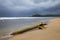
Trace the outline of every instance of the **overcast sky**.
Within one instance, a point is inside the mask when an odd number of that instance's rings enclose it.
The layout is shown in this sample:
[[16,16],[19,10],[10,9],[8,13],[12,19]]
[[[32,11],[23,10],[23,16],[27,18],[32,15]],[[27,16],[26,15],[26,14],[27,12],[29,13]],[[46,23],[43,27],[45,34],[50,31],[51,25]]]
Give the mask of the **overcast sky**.
[[60,0],[0,0],[0,17],[10,17],[8,16],[12,17],[10,16],[16,16],[14,17],[19,16],[17,17],[22,16],[30,16],[36,13],[45,14],[60,14]]

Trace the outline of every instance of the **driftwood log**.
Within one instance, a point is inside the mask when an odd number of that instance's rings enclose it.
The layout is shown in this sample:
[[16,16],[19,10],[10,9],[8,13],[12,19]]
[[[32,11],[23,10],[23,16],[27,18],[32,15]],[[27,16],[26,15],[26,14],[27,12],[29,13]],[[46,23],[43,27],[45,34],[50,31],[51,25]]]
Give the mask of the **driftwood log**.
[[14,32],[10,35],[17,35],[28,31],[36,28],[41,29],[46,28],[43,26],[47,25],[44,23],[40,23],[42,24],[35,25],[31,27],[24,29],[21,30],[16,32]]

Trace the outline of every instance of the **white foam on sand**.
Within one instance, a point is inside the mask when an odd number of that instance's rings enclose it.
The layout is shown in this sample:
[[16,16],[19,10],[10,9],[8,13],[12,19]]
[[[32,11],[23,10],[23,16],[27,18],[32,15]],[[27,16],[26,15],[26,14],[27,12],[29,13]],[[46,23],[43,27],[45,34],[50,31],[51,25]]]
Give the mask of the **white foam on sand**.
[[2,36],[1,35],[0,40],[7,38],[11,38],[13,36],[11,35],[4,35],[6,36]]

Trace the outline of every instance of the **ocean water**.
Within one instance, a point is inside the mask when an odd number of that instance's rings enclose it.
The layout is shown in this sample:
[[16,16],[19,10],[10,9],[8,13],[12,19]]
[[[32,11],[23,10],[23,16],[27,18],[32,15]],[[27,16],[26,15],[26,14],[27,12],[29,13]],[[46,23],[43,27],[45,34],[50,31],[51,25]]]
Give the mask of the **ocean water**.
[[22,29],[25,28],[30,27],[34,25],[41,23],[39,22],[44,22],[48,23],[51,19],[57,18],[59,17],[13,17],[15,18],[9,17],[11,18],[0,18],[0,40],[10,40],[8,39],[12,37],[12,35],[10,35],[11,33]]

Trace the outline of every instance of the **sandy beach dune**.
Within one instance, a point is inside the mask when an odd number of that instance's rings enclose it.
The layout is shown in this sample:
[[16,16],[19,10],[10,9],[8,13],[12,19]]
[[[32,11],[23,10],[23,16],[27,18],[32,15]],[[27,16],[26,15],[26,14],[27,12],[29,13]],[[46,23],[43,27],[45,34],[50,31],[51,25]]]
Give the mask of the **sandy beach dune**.
[[21,34],[14,36],[8,40],[60,40],[60,18],[56,18],[58,19],[52,19],[48,24],[48,25],[44,26],[48,28],[47,29],[41,30],[37,29],[39,30],[32,30],[34,31],[27,32],[23,34]]

